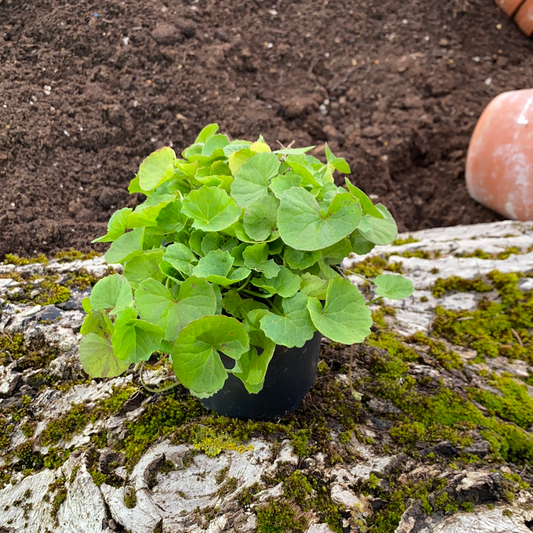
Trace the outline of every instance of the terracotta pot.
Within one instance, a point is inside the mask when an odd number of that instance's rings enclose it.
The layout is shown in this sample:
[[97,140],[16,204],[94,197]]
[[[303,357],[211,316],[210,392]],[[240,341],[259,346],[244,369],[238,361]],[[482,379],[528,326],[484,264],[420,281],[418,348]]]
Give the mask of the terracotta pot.
[[519,7],[523,4],[524,0],[495,0],[497,4],[508,16],[512,17],[517,11]]
[[533,0],[526,0],[519,8],[514,18],[515,22],[523,32],[529,37],[533,34]]
[[468,151],[466,166],[466,182],[469,193],[475,200],[508,218],[519,220],[533,220],[533,89],[527,89],[502,93],[492,100],[482,114],[475,128]]

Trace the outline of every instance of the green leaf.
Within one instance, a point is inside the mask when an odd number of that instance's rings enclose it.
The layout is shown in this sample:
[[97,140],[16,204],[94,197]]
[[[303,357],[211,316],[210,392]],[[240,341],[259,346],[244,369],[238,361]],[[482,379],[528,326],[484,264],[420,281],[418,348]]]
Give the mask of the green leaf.
[[297,250],[304,250],[311,251],[323,249],[336,243],[351,233],[359,224],[361,217],[361,208],[357,200],[348,193],[340,194],[335,197],[324,213],[314,196],[305,189],[293,188],[283,193],[278,214],[278,226],[281,237],[286,244]]
[[187,276],[191,275],[195,264],[198,262],[197,258],[193,253],[186,245],[179,243],[175,243],[168,246],[162,258],[164,261],[169,263],[177,270]]
[[276,228],[277,222],[277,212],[279,204],[278,200],[272,196],[268,195],[257,200],[244,209],[243,224],[244,229],[247,235],[256,241],[263,241],[267,239]]
[[409,280],[400,275],[386,274],[382,274],[373,279],[373,283],[377,286],[375,291],[377,295],[390,299],[397,300],[409,297],[413,294],[414,290],[413,283]]
[[365,299],[348,279],[337,278],[329,282],[325,304],[323,308],[319,299],[314,297],[309,298],[307,306],[314,326],[325,336],[334,341],[349,345],[354,343],[361,342],[369,335],[372,322],[371,312],[366,305]]
[[268,195],[268,187],[270,179],[277,175],[280,164],[280,162],[276,155],[269,152],[263,152],[255,155],[247,160],[240,168],[236,174],[234,180],[231,185],[231,191],[232,197],[236,200],[240,207],[247,207],[257,200]]
[[129,282],[132,288],[136,290],[141,282],[149,278],[152,278],[157,281],[163,281],[165,277],[163,273],[160,271],[159,264],[162,260],[163,254],[163,250],[148,250],[128,261],[125,265],[123,275]]
[[201,249],[204,255],[206,255],[211,251],[218,250],[222,248],[224,242],[222,236],[218,234],[214,233],[208,233],[203,239],[201,245]]
[[353,196],[358,199],[361,205],[363,215],[369,215],[373,217],[379,218],[383,218],[382,214],[372,202],[370,198],[362,191],[356,187],[350,182],[348,178],[345,178],[345,182],[348,189]]
[[204,397],[213,394],[222,388],[227,376],[227,372],[220,358],[219,351],[236,360],[249,350],[249,338],[243,324],[234,318],[220,315],[218,316],[206,316],[192,322],[182,330],[173,344],[172,357],[174,371],[179,381],[194,393]]
[[247,353],[243,354],[239,360],[240,372],[235,371],[232,373],[242,381],[249,394],[258,394],[263,388],[268,366],[274,354],[276,346],[271,340],[266,346],[259,355],[256,348],[252,347]]
[[181,330],[193,321],[205,316],[216,314],[217,308],[216,296],[212,286],[206,280],[192,276],[180,285],[176,303],[172,306],[167,315],[165,326],[165,339],[173,342]]
[[91,311],[85,318],[79,332],[83,335],[90,333],[95,333],[101,337],[110,339],[113,333],[114,327],[107,314],[100,311]]
[[298,292],[301,283],[301,279],[298,275],[294,274],[288,269],[286,267],[280,266],[280,272],[274,277],[268,278],[264,275],[260,278],[252,278],[251,283],[256,286],[266,291],[271,295],[278,294],[284,298],[289,298],[293,296]]
[[144,226],[155,226],[157,218],[160,213],[175,197],[170,194],[153,194],[143,203],[138,206],[128,217],[125,225],[129,228],[136,228]]
[[320,251],[320,254],[327,265],[336,265],[341,263],[343,259],[349,256],[352,250],[351,244],[348,238],[344,238],[344,239],[329,247]]
[[138,288],[135,293],[135,306],[141,318],[142,319],[156,325],[164,318],[175,303],[173,296],[169,289],[154,279],[147,279],[140,283]]
[[90,298],[86,297],[81,300],[83,310],[88,314],[89,313],[92,311],[92,307],[90,303]]
[[244,264],[249,269],[264,273],[265,277],[270,278],[275,277],[280,270],[280,266],[275,263],[272,259],[268,260],[269,252],[268,244],[263,243],[261,244],[253,245],[246,248],[243,253]]
[[171,147],[164,147],[149,155],[141,164],[138,173],[139,181],[139,185],[143,191],[150,191],[169,179],[174,175],[174,164],[177,157]]
[[113,242],[105,255],[105,259],[107,263],[122,263],[142,253],[142,246],[144,235],[144,228],[141,227],[120,236]]
[[81,339],[79,347],[79,355],[82,366],[85,372],[92,378],[112,378],[118,376],[128,369],[130,362],[119,360],[114,356],[112,343],[107,339],[102,337],[95,333],[89,333]]
[[281,199],[285,191],[293,187],[300,187],[302,181],[302,177],[298,175],[291,171],[290,171],[285,174],[280,175],[272,179],[269,186],[276,198]]
[[304,270],[310,267],[316,263],[320,257],[320,253],[316,251],[312,252],[297,250],[287,246],[284,252],[284,259],[288,265],[292,269],[297,269]]
[[204,187],[192,191],[183,201],[183,211],[189,218],[193,219],[193,227],[205,231],[219,231],[227,228],[237,221],[240,217],[240,210],[236,203],[224,190],[213,187]]
[[117,358],[130,363],[136,363],[148,360],[153,353],[158,350],[165,335],[162,328],[145,321],[127,317],[123,318],[119,318],[115,323],[115,328],[112,340],[113,352]]
[[351,172],[348,164],[344,158],[335,157],[326,142],[325,145],[325,152],[328,164],[332,166],[335,169],[345,174],[349,174]]
[[115,212],[111,217],[108,223],[108,229],[107,234],[99,238],[93,240],[92,243],[99,242],[111,242],[117,239],[125,233],[126,227],[126,221],[129,215],[133,209],[125,207]]
[[369,253],[376,245],[363,237],[359,230],[356,229],[353,233],[349,236],[352,249],[353,252],[358,255],[365,255]]
[[222,151],[220,155],[222,158],[224,155],[223,148],[229,144],[228,138],[224,135],[220,134],[217,134],[212,136],[206,141],[202,150],[202,155],[209,156],[209,157],[215,155],[218,150]]
[[193,270],[193,274],[198,277],[204,278],[209,281],[218,285],[224,286],[228,286],[244,279],[250,274],[250,270],[245,268],[241,268],[231,271],[234,259],[227,251],[217,250],[209,252],[205,257],[200,259],[197,266]]
[[385,245],[391,243],[396,238],[398,231],[397,226],[392,216],[385,206],[377,203],[376,208],[382,213],[382,218],[376,218],[366,214],[362,219],[358,229],[363,237],[369,241],[378,245]]
[[316,330],[311,320],[309,312],[306,306],[308,298],[305,294],[299,293],[290,298],[283,299],[282,304],[284,315],[282,316],[276,314],[270,313],[261,319],[260,323],[262,329],[267,337],[271,339],[274,343],[288,347],[302,347],[306,342],[312,338]]
[[300,292],[310,297],[315,297],[321,300],[326,300],[327,289],[329,284],[328,280],[324,279],[310,273],[304,273],[302,276],[302,281],[301,285]]
[[119,274],[115,274],[99,280],[92,289],[90,297],[90,302],[93,310],[110,310],[112,315],[124,309],[132,305],[133,299],[131,287],[126,278]]
[[239,319],[243,319],[246,315],[246,314],[255,309],[269,309],[266,305],[256,300],[250,299],[242,299],[238,291],[231,289],[225,293],[222,302],[223,309],[231,315]]
[[194,267],[193,272],[195,276],[206,278],[213,275],[218,276],[226,277],[229,273],[233,264],[234,259],[229,252],[220,250],[215,250],[210,252],[204,257],[199,260],[198,265]]
[[139,181],[139,176],[138,174],[132,179],[128,188],[128,192],[131,194],[138,193],[140,193],[148,195],[151,194],[147,191],[143,191],[140,186]]
[[157,215],[155,220],[155,224],[164,231],[168,233],[175,232],[179,232],[184,228],[187,221],[186,215],[182,213],[182,203],[179,199],[169,203],[162,208]]
[[213,123],[204,127],[198,135],[195,141],[195,145],[197,143],[204,143],[210,138],[214,135],[215,135],[219,128],[219,124]]
[[[234,152],[229,155],[228,162],[229,167],[233,176],[235,176],[241,168],[246,161],[254,155],[249,148],[245,148]],[[226,146],[225,150],[229,149]]]

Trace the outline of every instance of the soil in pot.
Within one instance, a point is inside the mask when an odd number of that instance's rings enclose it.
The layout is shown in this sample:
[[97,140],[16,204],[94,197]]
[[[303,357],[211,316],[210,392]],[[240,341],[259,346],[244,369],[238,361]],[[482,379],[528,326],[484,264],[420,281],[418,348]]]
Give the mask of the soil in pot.
[[[268,368],[263,389],[257,394],[249,394],[240,380],[231,374],[225,383],[224,388],[211,397],[200,400],[203,406],[222,415],[243,419],[271,419],[280,418],[295,411],[300,405],[304,397],[313,385],[316,375],[320,350],[321,334],[317,331],[313,338],[306,343],[300,348],[286,348],[278,345]],[[231,365],[234,361],[225,361],[223,356],[224,364]]]

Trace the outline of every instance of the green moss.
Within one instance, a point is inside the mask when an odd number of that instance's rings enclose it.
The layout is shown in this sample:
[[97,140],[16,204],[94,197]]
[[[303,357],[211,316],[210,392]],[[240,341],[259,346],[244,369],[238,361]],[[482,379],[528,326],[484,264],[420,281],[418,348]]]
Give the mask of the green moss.
[[303,532],[307,529],[308,521],[304,517],[298,518],[296,512],[288,503],[271,501],[268,506],[257,509],[257,529],[258,533],[294,533]]
[[438,278],[431,290],[433,296],[437,298],[444,296],[448,292],[454,291],[463,292],[489,292],[493,288],[481,278],[469,279],[464,279],[458,276],[452,276],[446,279]]
[[380,274],[382,274],[388,263],[387,259],[377,256],[372,256],[374,257],[369,257],[364,260],[354,264],[347,272],[349,274],[358,274],[365,277],[369,278],[373,278]]
[[159,438],[173,433],[182,425],[200,415],[203,411],[197,400],[191,397],[177,398],[169,395],[159,399],[159,401],[150,404],[138,420],[130,422],[126,427],[127,434],[124,440],[120,442],[118,448],[123,450],[130,465],[134,464],[148,447]]
[[380,274],[385,270],[398,273],[403,273],[403,268],[401,263],[388,263],[388,259],[380,256],[372,256],[374,257],[369,257],[364,260],[354,264],[347,272],[349,274],[354,274],[362,276],[366,278],[373,278]]
[[499,355],[514,358],[520,358],[533,363],[533,292],[523,293],[517,287],[521,274],[504,274],[497,272],[493,272],[487,277],[492,283],[492,287],[498,291],[502,303],[492,302],[484,299],[479,302],[478,307],[475,311],[451,311],[438,307],[436,311],[436,317],[433,323],[433,332],[455,344],[476,350],[480,357],[495,357]]
[[55,444],[62,440],[67,441],[71,439],[73,435],[84,429],[89,422],[88,417],[88,408],[83,404],[75,404],[68,412],[56,419],[49,422],[46,428],[41,435],[40,439],[43,445]]
[[25,341],[24,337],[22,333],[11,334],[3,332],[0,336],[0,364],[8,364],[14,361],[18,361],[17,365],[20,370],[46,368],[49,366],[50,361],[59,355],[59,350],[55,347],[51,346],[44,341],[44,338],[35,338]]
[[201,427],[196,428],[192,437],[192,443],[195,449],[202,451],[209,457],[214,457],[218,455],[223,451],[228,450],[233,450],[242,453],[253,450],[252,445],[245,445],[227,433],[216,431],[211,428]]
[[228,477],[218,489],[216,493],[218,497],[224,497],[229,494],[233,493],[238,487],[238,479],[233,477]]
[[391,244],[393,246],[400,246],[406,244],[420,242],[419,239],[413,238],[411,234],[408,237],[404,239],[398,238],[394,240]]
[[67,251],[60,251],[55,254],[53,259],[59,262],[71,262],[77,260],[89,260],[100,256],[100,254],[94,251],[86,253],[71,249]]
[[[99,400],[93,408],[89,409],[86,404],[73,404],[70,410],[58,418],[49,422],[47,426],[40,436],[40,440],[43,445],[57,444],[61,440],[66,441],[70,440],[74,434],[78,433],[85,428],[88,423],[93,423],[98,419],[116,414],[120,409],[124,403],[138,389],[130,386],[123,388],[114,388],[112,394],[106,399]],[[104,432],[96,438],[95,443],[99,445],[104,445],[107,438]]]
[[429,350],[428,354],[436,359],[441,366],[447,370],[454,369],[460,369],[464,367],[464,363],[459,355],[453,351],[448,349],[443,342],[430,338],[421,332],[417,332],[409,337],[408,341],[428,346]]
[[431,252],[426,250],[413,250],[411,251],[406,251],[400,254],[401,257],[410,258],[414,257],[429,260],[437,258],[441,256],[440,250],[435,251]]
[[47,257],[43,254],[35,257],[25,258],[19,256],[15,254],[11,254],[7,253],[4,258],[4,264],[12,264],[17,266],[21,266],[30,264],[35,263],[48,263]]
[[489,384],[501,391],[501,396],[488,391],[473,388],[469,389],[471,397],[488,409],[490,413],[504,420],[512,422],[525,429],[533,425],[533,398],[529,395],[527,387],[519,382],[509,375],[503,376],[494,376],[489,380]]
[[136,507],[137,503],[136,493],[133,487],[129,486],[125,488],[124,495],[124,502],[125,506],[129,509]]

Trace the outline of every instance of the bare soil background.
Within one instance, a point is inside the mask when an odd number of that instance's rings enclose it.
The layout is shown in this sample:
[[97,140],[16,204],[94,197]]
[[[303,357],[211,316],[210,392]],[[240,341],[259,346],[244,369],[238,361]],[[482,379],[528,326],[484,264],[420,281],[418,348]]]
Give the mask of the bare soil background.
[[469,138],[484,107],[501,91],[529,87],[533,79],[533,45],[490,0],[299,0],[195,0],[108,0],[104,1],[0,0],[0,260],[7,252],[29,255],[71,248],[87,250],[91,239],[104,233],[107,220],[116,209],[136,202],[126,188],[143,158],[157,148],[171,143],[178,152],[191,143],[202,126],[215,121],[233,138],[255,139],[261,133],[270,144],[316,145],[318,157],[325,141],[352,165],[352,181],[389,207],[403,230],[498,220],[498,216],[469,199],[464,183],[464,165]]

